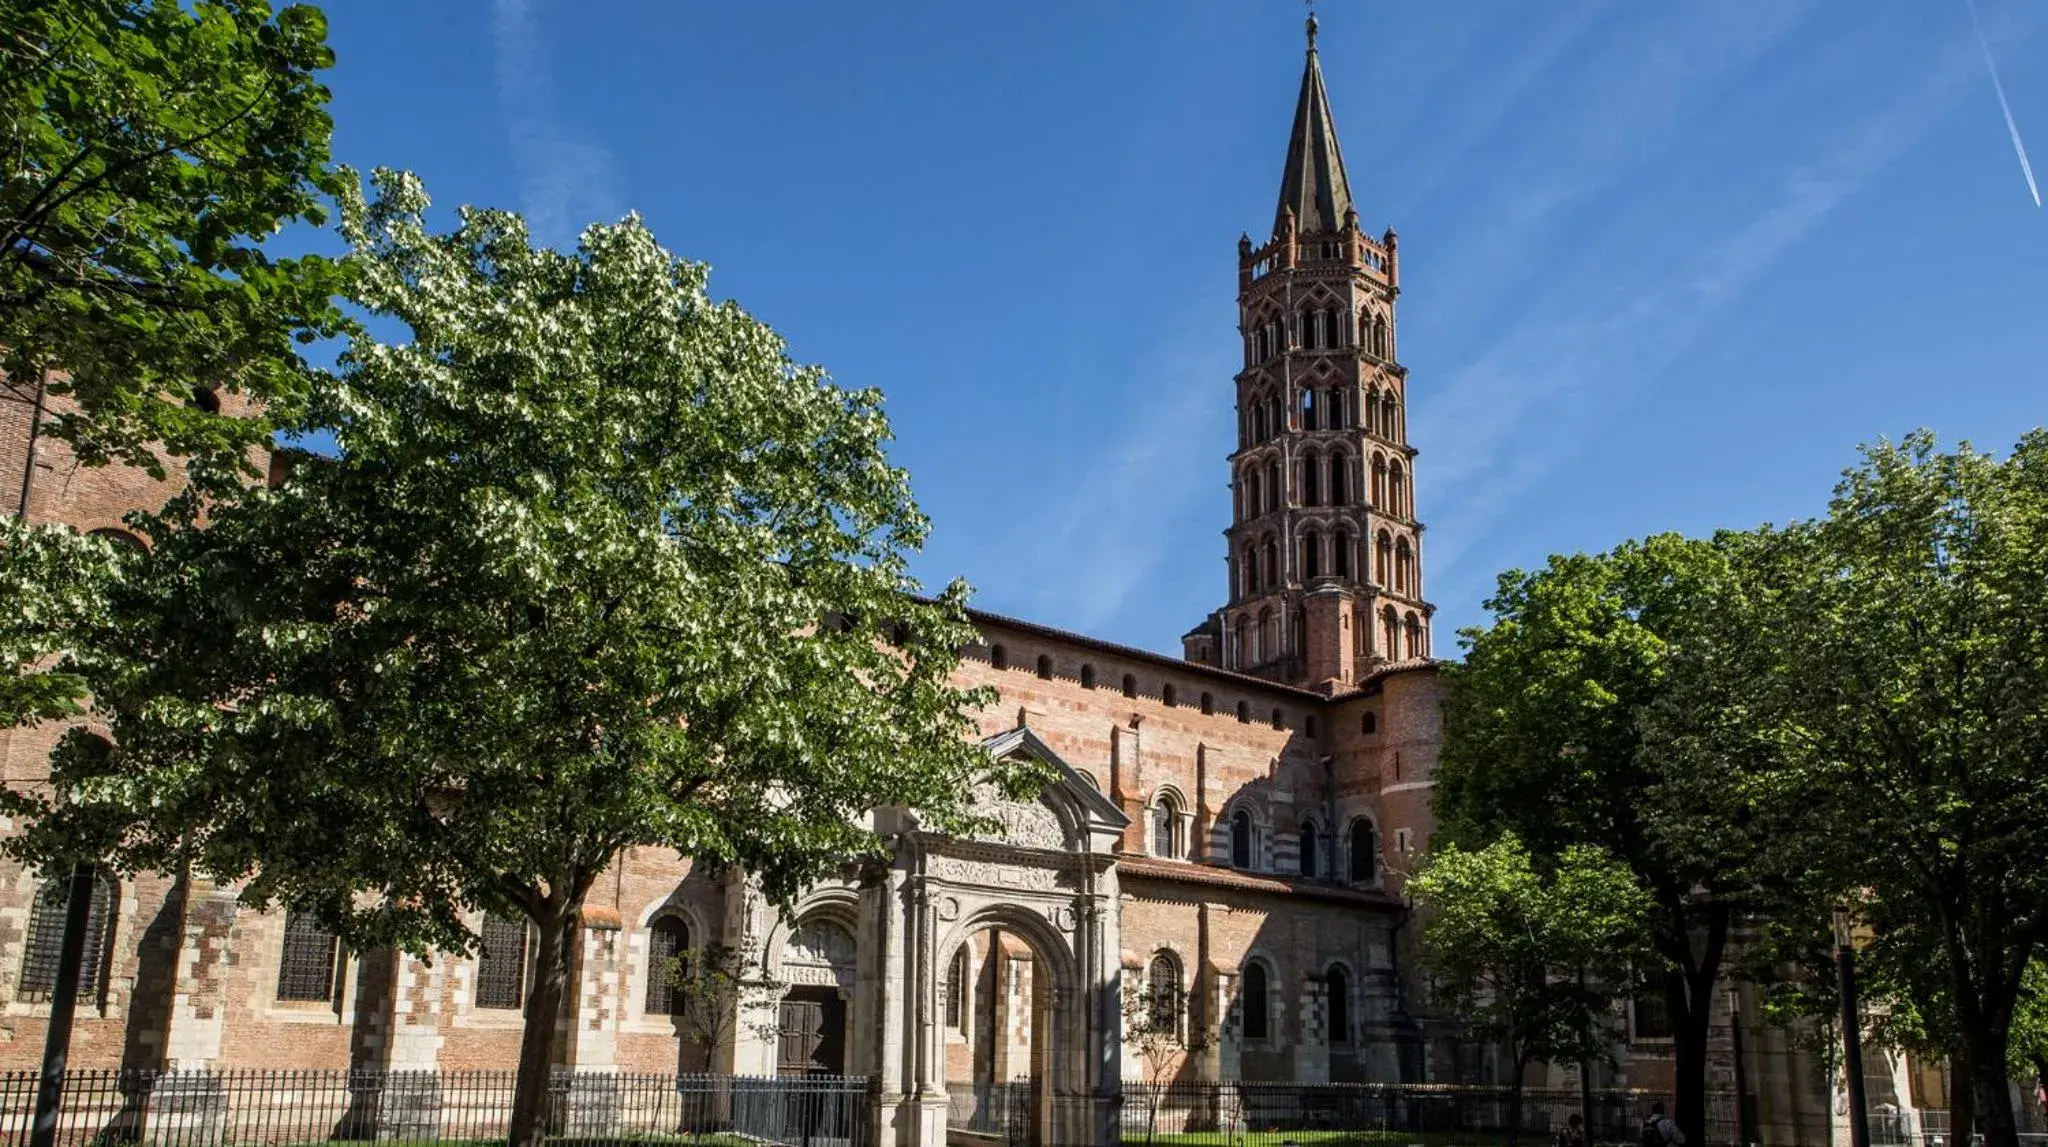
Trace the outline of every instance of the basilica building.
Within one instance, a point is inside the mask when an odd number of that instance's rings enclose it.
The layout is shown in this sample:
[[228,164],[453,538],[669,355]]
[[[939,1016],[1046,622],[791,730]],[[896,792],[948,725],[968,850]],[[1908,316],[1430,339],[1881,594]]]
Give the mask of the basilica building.
[[[1041,759],[1059,779],[1034,802],[989,801],[1006,831],[982,840],[928,833],[912,810],[877,810],[875,826],[894,846],[888,862],[853,867],[779,912],[737,874],[707,875],[673,852],[631,848],[589,896],[559,1063],[586,1071],[864,1074],[878,1097],[883,1144],[939,1145],[986,1084],[1036,1079],[1046,1143],[1114,1143],[1123,1081],[1160,1079],[1439,1083],[1498,1082],[1502,1066],[1430,1014],[1415,963],[1415,924],[1401,885],[1432,835],[1431,788],[1442,728],[1421,514],[1397,319],[1402,270],[1395,231],[1368,232],[1345,169],[1312,26],[1269,234],[1236,240],[1242,369],[1213,390],[1238,413],[1225,527],[1229,575],[1218,608],[1187,632],[1178,658],[984,612],[958,678],[1000,696],[978,719],[988,753]],[[351,951],[299,913],[251,911],[205,880],[150,876],[103,883],[90,913],[87,978],[71,1063],[80,1067],[472,1069],[515,1063],[529,961],[523,924],[478,918],[482,955],[424,960],[389,951]],[[0,869],[0,1058],[10,1070],[36,1066],[56,972],[62,880],[16,867]],[[166,492],[140,473],[80,467],[17,406],[0,404],[0,490],[20,475],[29,518],[118,531],[123,511],[159,503]],[[670,956],[711,943],[750,953],[759,971],[714,1047],[693,1035],[661,970]],[[1759,1034],[1751,1066],[1774,1142],[1818,1141],[1796,1130],[1826,1119],[1829,1090]],[[1619,1067],[1602,1072],[1600,1085],[1667,1088],[1669,1035],[1650,1000],[1618,1019]],[[1140,992],[1184,1049],[1151,1063],[1124,1036],[1129,998]],[[0,733],[0,759],[11,782],[46,774],[47,729]]]

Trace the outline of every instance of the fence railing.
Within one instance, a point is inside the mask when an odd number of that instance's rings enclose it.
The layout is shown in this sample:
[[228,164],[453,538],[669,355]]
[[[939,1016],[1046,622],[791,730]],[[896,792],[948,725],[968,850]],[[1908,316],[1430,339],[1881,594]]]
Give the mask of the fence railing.
[[1040,1095],[1038,1085],[1031,1079],[1004,1082],[979,1081],[975,1082],[953,1081],[947,1084],[949,1097],[948,1128],[998,1140],[1014,1147],[1031,1147],[1038,1142],[1037,1111]]
[[[1306,1084],[1184,1081],[1160,1084],[1126,1081],[1121,1120],[1123,1142],[1161,1147],[1277,1147],[1290,1139],[1302,1147],[1426,1143],[1433,1147],[1501,1144],[1511,1121],[1512,1095],[1506,1087],[1417,1084]],[[1597,1091],[1586,1097],[1576,1090],[1526,1089],[1522,1093],[1520,1123],[1523,1141],[1534,1147],[1546,1143],[1575,1114],[1587,1114],[1590,1137],[1594,1143],[1634,1143],[1653,1102],[1671,1103],[1671,1096],[1641,1091]],[[1710,1142],[1734,1143],[1737,1136],[1732,1112],[1709,1112]]]
[[[514,1073],[507,1071],[416,1072],[259,1070],[208,1072],[106,1071],[71,1071],[65,1078],[57,1141],[63,1147],[130,1142],[171,1147],[215,1147],[355,1141],[404,1144],[487,1143],[506,1139],[512,1105]],[[781,1078],[557,1072],[551,1080],[545,1132],[550,1139],[584,1144],[699,1143],[720,1147],[754,1144],[784,1147],[872,1147],[867,1081],[863,1077],[831,1076]],[[0,1073],[0,1145],[22,1147],[29,1142],[38,1078],[34,1072]]]

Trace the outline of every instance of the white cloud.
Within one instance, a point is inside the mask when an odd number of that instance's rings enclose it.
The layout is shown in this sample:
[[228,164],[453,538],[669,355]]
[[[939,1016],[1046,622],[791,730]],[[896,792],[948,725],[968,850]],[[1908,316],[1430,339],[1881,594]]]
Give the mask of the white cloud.
[[492,26],[499,98],[520,182],[520,207],[536,240],[558,246],[571,245],[583,226],[592,221],[617,219],[621,214],[617,165],[611,151],[565,130],[556,111],[551,67],[537,32],[532,0],[494,0]]

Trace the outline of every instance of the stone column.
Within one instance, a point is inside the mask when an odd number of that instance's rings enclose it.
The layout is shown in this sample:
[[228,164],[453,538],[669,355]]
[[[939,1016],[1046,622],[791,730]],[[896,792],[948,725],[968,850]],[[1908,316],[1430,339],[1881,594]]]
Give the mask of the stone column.
[[617,1131],[621,1101],[617,1080],[616,1037],[619,1020],[618,980],[622,961],[623,928],[620,914],[607,907],[585,908],[579,924],[567,938],[573,953],[570,983],[564,1001],[562,1052],[563,1065],[574,1071],[557,1133],[576,1138],[611,1136]]
[[[776,1034],[780,995],[758,980],[741,988],[737,997],[733,1023],[713,1055],[714,1072],[753,1076],[774,1076],[777,1069],[778,1043]],[[757,883],[735,867],[726,874],[723,900],[725,912],[720,939],[739,952],[755,954],[764,963],[760,973],[771,981],[778,970],[767,963],[771,958],[764,943],[775,915],[759,892]]]
[[226,963],[233,944],[238,905],[234,891],[197,878],[188,883],[165,1045],[165,1058],[172,1073],[157,1084],[150,1097],[147,1134],[153,1138],[173,1138],[212,1142],[218,1138],[227,1100],[217,1078],[195,1074],[218,1067],[226,1023]]

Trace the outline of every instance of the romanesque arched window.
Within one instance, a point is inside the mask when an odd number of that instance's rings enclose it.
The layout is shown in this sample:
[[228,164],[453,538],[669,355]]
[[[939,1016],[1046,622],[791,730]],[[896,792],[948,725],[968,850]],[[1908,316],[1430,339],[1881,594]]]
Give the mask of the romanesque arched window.
[[1270,1024],[1269,976],[1263,963],[1255,960],[1245,965],[1241,974],[1240,993],[1241,1036],[1248,1041],[1263,1041],[1269,1038]]
[[1161,950],[1152,959],[1147,971],[1148,1019],[1152,1031],[1174,1035],[1180,1033],[1183,1007],[1182,1000],[1182,979],[1179,961],[1170,951]]
[[279,964],[276,998],[281,1001],[327,1001],[333,999],[339,950],[338,937],[314,913],[301,908],[287,910]]
[[[1232,634],[1232,668],[1240,668],[1250,664],[1247,646],[1247,622],[1243,616],[1239,616],[1234,623]],[[1202,696],[1203,704],[1202,711],[1206,714],[1211,712],[1210,695],[1205,692]]]
[[1394,583],[1396,591],[1405,594],[1413,592],[1412,577],[1413,566],[1411,549],[1407,538],[1402,537],[1395,544],[1395,579]]
[[1361,718],[1361,733],[1369,735],[1377,732],[1377,714],[1372,711],[1366,711]]
[[1251,466],[1244,471],[1242,510],[1241,518],[1249,518],[1257,515],[1262,507],[1260,475],[1256,466]]
[[[1213,695],[1205,690],[1199,696],[1199,711],[1204,715],[1213,715],[1214,711]],[[1244,623],[1241,617],[1238,622],[1239,634],[1242,641]]]
[[1375,879],[1377,854],[1376,834],[1370,821],[1363,816],[1354,820],[1350,826],[1348,846],[1348,879],[1354,883],[1370,883]]
[[1383,530],[1378,534],[1375,545],[1375,579],[1382,587],[1391,586],[1392,541],[1389,534]]
[[1304,389],[1301,393],[1300,403],[1301,407],[1301,423],[1304,430],[1318,430],[1318,407],[1317,392],[1311,389]]
[[1236,706],[1236,716],[1239,723],[1247,725],[1250,721],[1250,713],[1248,703],[1244,701],[1239,701]]
[[1311,530],[1305,533],[1303,543],[1303,560],[1305,577],[1312,579],[1321,575],[1321,537],[1316,531]]
[[481,932],[479,953],[475,965],[476,976],[474,997],[475,1007],[493,1009],[518,1009],[523,1006],[526,993],[529,931],[526,920],[490,915],[485,918]]
[[1121,694],[1127,698],[1136,698],[1138,690],[1135,676],[1131,674],[1123,674],[1121,681]]
[[1384,608],[1382,615],[1382,633],[1385,646],[1385,655],[1391,660],[1397,660],[1401,658],[1399,621],[1396,610],[1390,605]]
[[1349,578],[1351,574],[1350,563],[1352,541],[1347,531],[1339,530],[1335,535],[1332,547],[1332,565],[1334,574],[1341,578]]
[[1351,989],[1347,970],[1341,965],[1335,965],[1330,968],[1326,978],[1326,996],[1329,1037],[1329,1043],[1340,1045],[1351,1044]]
[[1333,452],[1329,457],[1329,491],[1331,504],[1341,506],[1351,503],[1350,482],[1351,465],[1349,455],[1342,452]]
[[1177,707],[1177,691],[1175,685],[1170,683],[1162,683],[1160,699],[1162,705],[1169,708]]
[[1271,711],[1270,722],[1271,726],[1276,729],[1285,729],[1286,725],[1284,713],[1282,709],[1276,707]]
[[1268,463],[1264,486],[1266,510],[1278,509],[1284,502],[1285,492],[1280,479],[1280,465],[1276,458]]
[[1255,652],[1255,664],[1262,664],[1278,656],[1280,652],[1275,614],[1269,607],[1261,611],[1258,621],[1258,631]]
[[[48,1001],[55,989],[70,891],[69,873],[46,881],[38,888],[31,908],[22,967],[15,996],[22,1001]],[[80,1000],[97,1000],[104,986],[107,940],[116,904],[116,888],[111,880],[100,874],[94,879],[87,913],[82,960],[76,985]]]
[[1007,669],[1007,654],[1004,646],[1000,643],[991,645],[989,658],[992,668],[999,669]]
[[1386,437],[1397,443],[1405,441],[1405,421],[1402,406],[1397,396],[1390,393],[1385,411],[1387,419]]
[[1403,517],[1412,517],[1407,497],[1405,469],[1396,461],[1389,466],[1389,493],[1388,510]]
[[1387,467],[1385,457],[1376,451],[1372,457],[1371,496],[1371,504],[1376,508],[1383,510],[1387,509]]
[[1321,460],[1316,454],[1305,454],[1301,461],[1302,485],[1302,504],[1306,506],[1315,506],[1320,504],[1320,483]]
[[1420,658],[1427,655],[1424,647],[1423,632],[1419,618],[1415,613],[1411,612],[1406,615],[1405,626],[1407,652],[1408,658]]
[[[1231,864],[1236,868],[1249,869],[1253,866],[1254,852],[1254,828],[1251,816],[1245,809],[1239,809],[1230,819],[1230,850]],[[1245,705],[1240,702],[1240,711],[1244,713]]]
[[1162,791],[1156,798],[1153,809],[1152,822],[1152,851],[1154,855],[1169,859],[1178,859],[1182,854],[1180,839],[1180,803],[1171,792]]
[[1036,660],[1036,675],[1041,679],[1051,679],[1053,675],[1052,660],[1048,655],[1040,654]]
[[1080,682],[1083,687],[1089,689],[1095,688],[1096,682],[1096,676],[1094,668],[1091,664],[1082,664],[1080,672]]
[[682,970],[679,965],[690,948],[687,922],[672,913],[660,916],[650,925],[648,940],[648,977],[643,1010],[650,1016],[679,1014],[689,995],[676,989],[676,977]]
[[1313,821],[1303,821],[1299,831],[1299,871],[1303,877],[1313,878],[1319,874],[1321,845],[1317,828]]

